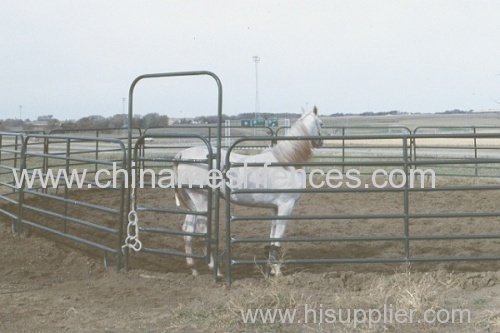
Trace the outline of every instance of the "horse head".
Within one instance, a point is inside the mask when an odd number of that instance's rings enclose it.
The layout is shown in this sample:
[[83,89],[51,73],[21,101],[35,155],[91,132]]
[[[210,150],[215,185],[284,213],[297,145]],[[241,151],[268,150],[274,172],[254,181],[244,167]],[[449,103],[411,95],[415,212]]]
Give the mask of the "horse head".
[[[323,123],[321,119],[319,118],[318,111],[316,106],[314,106],[313,110],[309,112],[305,112],[303,109],[303,114],[301,118],[302,121],[307,130],[309,136],[321,136],[321,128]],[[323,145],[323,140],[319,139],[315,139],[310,141],[314,148],[321,148]]]

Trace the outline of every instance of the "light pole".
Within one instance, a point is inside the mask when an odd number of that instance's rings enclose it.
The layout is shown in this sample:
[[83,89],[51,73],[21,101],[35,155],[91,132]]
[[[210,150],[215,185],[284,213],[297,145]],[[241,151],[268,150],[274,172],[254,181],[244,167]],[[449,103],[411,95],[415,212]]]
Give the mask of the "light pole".
[[128,124],[126,123],[127,117],[125,113],[125,103],[126,99],[124,96],[122,99],[122,112],[124,116],[123,117],[123,127],[124,127]]
[[256,114],[260,111],[259,108],[259,100],[258,81],[258,63],[260,60],[259,56],[253,56],[252,58],[255,63],[256,81],[256,91],[255,104],[254,119],[256,119]]
[[19,105],[19,108],[20,120],[22,120],[22,105]]

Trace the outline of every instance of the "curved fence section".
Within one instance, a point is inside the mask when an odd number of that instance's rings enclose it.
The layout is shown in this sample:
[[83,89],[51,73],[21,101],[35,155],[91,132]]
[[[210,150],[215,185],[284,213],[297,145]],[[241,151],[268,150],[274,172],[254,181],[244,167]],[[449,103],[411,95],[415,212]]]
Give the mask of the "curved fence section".
[[[12,230],[14,231],[15,225],[18,223],[19,215],[20,200],[19,189],[16,185],[14,180],[13,173],[20,173],[23,168],[23,159],[25,148],[23,134],[6,132],[0,132],[0,203],[4,203],[5,205],[0,206],[0,214],[2,215],[11,221]],[[4,206],[14,206],[14,209],[8,209]]]
[[[104,262],[107,266],[108,253],[115,255],[117,268],[121,266],[122,224],[125,211],[126,151],[123,142],[117,139],[55,135],[34,135],[24,137],[20,154],[15,152],[21,166],[12,169],[10,184],[14,182],[14,189],[19,195],[19,201],[10,203],[18,205],[11,214],[16,216],[19,234],[25,227],[28,235],[33,227],[42,233],[58,236],[90,246],[103,254]],[[98,158],[94,155],[97,140],[102,149]]]

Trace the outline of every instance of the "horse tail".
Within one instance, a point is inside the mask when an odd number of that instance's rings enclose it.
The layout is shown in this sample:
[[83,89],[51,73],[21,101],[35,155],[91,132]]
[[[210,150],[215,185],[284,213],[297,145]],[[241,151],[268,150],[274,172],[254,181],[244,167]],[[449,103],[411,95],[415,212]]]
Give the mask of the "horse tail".
[[178,183],[180,178],[178,174],[178,169],[179,161],[182,157],[182,152],[180,152],[175,155],[175,159],[173,163],[174,178],[175,186],[174,186],[176,205],[177,207],[181,206],[181,204],[190,209],[193,210],[194,205],[190,197],[186,195],[185,190],[181,188],[179,188],[179,184]]

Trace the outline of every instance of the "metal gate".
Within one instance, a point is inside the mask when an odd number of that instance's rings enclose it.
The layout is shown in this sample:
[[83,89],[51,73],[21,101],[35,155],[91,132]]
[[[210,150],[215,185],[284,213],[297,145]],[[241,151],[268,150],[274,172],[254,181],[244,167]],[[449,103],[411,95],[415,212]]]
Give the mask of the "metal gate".
[[[196,134],[182,133],[169,135],[155,134],[141,136],[135,145],[132,171],[135,175],[134,188],[134,194],[132,201],[139,220],[138,228],[142,245],[140,252],[204,259],[208,264],[212,253],[217,264],[218,262],[218,224],[212,225],[212,215],[218,215],[218,207],[212,210],[213,192],[212,187],[203,187],[197,184],[180,183],[178,178],[173,182],[162,184],[159,177],[167,172],[173,174],[173,163],[193,163],[206,165],[207,171],[214,168],[215,155],[207,138]],[[193,212],[183,207],[176,207],[173,192],[173,187],[192,188],[202,188],[207,192],[208,202],[208,207],[206,211]],[[203,253],[186,254],[185,252],[173,247],[166,238],[168,235],[181,236],[188,236],[204,240],[204,249]],[[208,154],[195,159],[177,158],[174,154],[179,151],[177,147],[178,140],[196,140],[195,146],[205,146]],[[198,216],[204,216],[207,220],[207,229],[206,233],[180,231],[181,219],[187,214]],[[147,164],[147,168],[140,167]],[[213,271],[216,277],[217,271]],[[161,196],[161,200],[156,199]]]
[[[140,167],[156,168],[167,167],[174,162],[193,163],[202,163],[220,170],[221,166],[222,128],[222,85],[219,78],[213,72],[203,71],[185,72],[150,74],[142,75],[136,78],[132,83],[129,91],[128,122],[128,152],[127,169],[132,171],[129,175],[129,184],[136,183],[132,178],[132,173],[137,174],[142,172]],[[218,90],[216,141],[215,150],[210,143],[211,142],[201,135],[181,133],[177,134],[145,134],[133,145],[131,121],[133,119],[134,91],[136,86],[140,81],[149,79],[185,77],[187,76],[208,76],[214,79]],[[185,209],[148,204],[140,199],[141,191],[145,194],[144,189],[137,189],[133,191],[129,188],[127,194],[128,212],[136,210],[139,218],[142,214],[155,213],[165,216],[169,214],[178,215],[192,214],[206,216],[208,225],[207,233],[190,233],[167,227],[156,225],[142,225],[139,221],[137,230],[146,234],[160,235],[190,236],[204,239],[206,254],[196,254],[188,255],[184,252],[168,247],[149,247],[147,241],[141,251],[151,253],[194,258],[209,260],[212,251],[217,268],[218,259],[219,199],[220,190],[218,186],[216,189],[207,188],[208,194],[211,199],[207,211],[194,213]],[[173,157],[165,157],[165,150],[177,148],[170,140],[193,139],[206,146],[208,151],[207,155],[195,160],[178,160]],[[125,251],[126,263],[128,262],[128,247]],[[217,269],[214,269],[214,280],[217,275]],[[162,156],[158,156],[157,151],[162,151]],[[163,143],[154,142],[163,140]],[[149,185],[153,185],[150,180]],[[131,222],[129,218],[129,228]],[[215,209],[211,210],[213,205]]]

